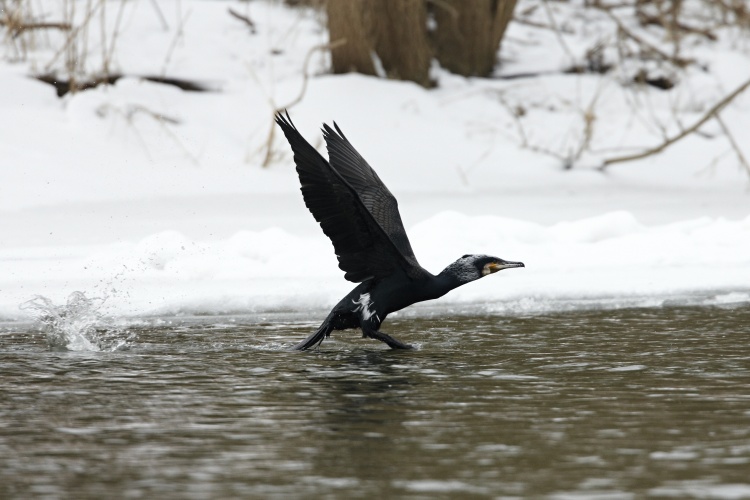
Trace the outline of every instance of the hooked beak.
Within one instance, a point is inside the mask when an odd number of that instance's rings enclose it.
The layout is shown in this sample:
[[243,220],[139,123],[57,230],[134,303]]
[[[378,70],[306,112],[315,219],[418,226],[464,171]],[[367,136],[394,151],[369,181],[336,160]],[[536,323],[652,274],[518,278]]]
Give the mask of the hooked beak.
[[500,271],[504,269],[521,267],[525,267],[524,263],[520,262],[516,262],[500,260],[500,261],[490,263],[487,266],[491,274]]

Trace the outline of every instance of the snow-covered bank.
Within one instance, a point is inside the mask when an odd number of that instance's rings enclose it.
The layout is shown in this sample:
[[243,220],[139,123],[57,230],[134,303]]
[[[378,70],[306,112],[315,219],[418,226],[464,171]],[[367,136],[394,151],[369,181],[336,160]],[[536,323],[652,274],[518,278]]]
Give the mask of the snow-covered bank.
[[[465,252],[484,253],[526,262],[526,268],[506,271],[455,290],[439,303],[457,305],[481,302],[487,311],[498,313],[555,310],[577,307],[616,307],[626,305],[656,305],[696,297],[693,303],[750,302],[750,217],[737,221],[707,218],[650,227],[642,225],[629,212],[614,212],[583,220],[546,225],[494,216],[467,216],[454,212],[443,212],[410,228],[411,242],[422,265],[435,274]],[[103,245],[16,248],[0,250],[0,316],[10,319],[26,315],[17,306],[37,293],[62,304],[71,291],[83,291],[90,297],[106,298],[106,310],[113,315],[192,314],[217,314],[324,308],[331,305],[354,285],[344,281],[327,238],[320,236],[297,236],[277,228],[260,231],[241,231],[228,238],[211,241],[193,240],[176,231],[162,232],[138,241]]]
[[[315,11],[286,9],[280,3],[185,0],[159,3],[169,21],[165,29],[148,2],[125,2],[112,68],[126,75],[113,84],[58,98],[53,87],[29,77],[51,64],[62,35],[23,33],[27,51],[21,58],[11,44],[2,45],[0,75],[0,317],[24,317],[18,305],[38,294],[60,303],[74,290],[105,299],[113,314],[136,315],[183,312],[235,312],[328,307],[351,287],[338,271],[331,247],[304,206],[287,143],[276,133],[268,167],[263,167],[273,108],[294,101],[304,84],[303,65],[311,47],[328,41],[324,25]],[[496,311],[564,309],[572,305],[660,304],[677,297],[696,296],[698,302],[746,301],[750,293],[750,199],[747,174],[715,121],[662,153],[600,172],[590,168],[609,154],[652,146],[696,119],[750,75],[749,53],[732,33],[718,32],[718,41],[694,40],[682,49],[698,61],[669,92],[628,83],[627,75],[564,74],[569,57],[552,31],[511,22],[498,74],[536,73],[533,78],[501,79],[461,78],[435,67],[438,88],[427,90],[412,84],[357,75],[329,75],[327,54],[313,53],[304,98],[289,111],[304,136],[322,151],[320,123],[336,121],[397,197],[417,256],[434,273],[466,252],[481,252],[526,262],[527,266],[456,290],[441,301],[445,304],[483,303]],[[574,56],[581,56],[604,28],[603,14],[580,17],[580,2],[551,6],[571,28],[563,33]],[[739,96],[721,115],[741,152],[750,159],[750,93]],[[138,77],[161,74],[209,83],[214,92],[187,92]],[[583,114],[594,113],[590,144],[572,170],[564,170],[562,160],[584,144]],[[89,27],[90,63],[95,66],[99,34],[111,29],[118,16],[98,16],[109,28]],[[257,24],[257,35],[227,13],[228,6],[250,14]],[[60,2],[39,0],[40,15],[56,20]]]

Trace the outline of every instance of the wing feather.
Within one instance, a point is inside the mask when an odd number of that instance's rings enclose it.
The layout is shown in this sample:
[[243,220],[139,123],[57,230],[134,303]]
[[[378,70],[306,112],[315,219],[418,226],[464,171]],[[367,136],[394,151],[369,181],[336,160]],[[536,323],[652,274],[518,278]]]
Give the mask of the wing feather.
[[364,205],[377,223],[383,230],[404,259],[416,270],[422,270],[415,256],[403,224],[398,208],[398,204],[396,199],[371,167],[350,143],[338,126],[334,123],[335,130],[325,124],[323,129],[330,161],[333,167],[354,189]]
[[[281,128],[292,148],[297,171],[300,179],[302,193],[306,205],[325,233],[333,243],[340,267],[345,273],[345,279],[354,282],[361,282],[374,277],[383,277],[389,275],[399,268],[407,270],[410,265],[371,212],[355,187],[350,184],[345,177],[334,168],[303,138],[288,116],[278,113],[275,121]],[[361,183],[358,179],[352,178],[357,182]]]

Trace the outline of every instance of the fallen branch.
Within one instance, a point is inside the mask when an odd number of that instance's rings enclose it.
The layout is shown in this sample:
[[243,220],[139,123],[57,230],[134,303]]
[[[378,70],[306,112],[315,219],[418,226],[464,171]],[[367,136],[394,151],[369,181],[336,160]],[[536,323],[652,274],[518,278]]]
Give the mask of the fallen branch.
[[38,75],[32,77],[38,80],[51,85],[55,87],[59,98],[72,91],[82,91],[94,88],[100,85],[107,84],[111,85],[117,82],[119,79],[127,76],[134,77],[153,82],[177,87],[184,91],[201,92],[209,92],[218,90],[208,84],[192,80],[148,75],[126,75],[117,73],[93,77],[89,80],[77,81],[72,81],[67,79],[59,78],[53,73]]
[[69,23],[59,22],[33,22],[31,23],[17,22],[11,19],[5,18],[7,19],[0,19],[0,26],[5,26],[13,33],[12,37],[17,37],[25,31],[40,29],[57,29],[63,31],[67,31],[73,28]]
[[666,138],[661,144],[636,154],[628,155],[606,159],[598,169],[604,171],[609,165],[637,160],[660,153],[668,147],[689,135],[695,132],[704,124],[712,118],[717,117],[719,112],[724,108],[733,100],[750,86],[750,79],[719,101],[691,126],[683,130],[678,134],[674,136]]

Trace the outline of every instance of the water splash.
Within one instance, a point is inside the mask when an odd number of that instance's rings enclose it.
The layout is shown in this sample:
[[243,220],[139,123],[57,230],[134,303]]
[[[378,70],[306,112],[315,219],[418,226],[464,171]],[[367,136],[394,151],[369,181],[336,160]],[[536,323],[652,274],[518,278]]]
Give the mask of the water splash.
[[115,325],[112,319],[105,316],[101,311],[106,298],[87,298],[84,292],[75,291],[69,295],[66,304],[58,306],[53,303],[49,298],[39,295],[20,305],[21,309],[31,311],[40,325],[41,331],[45,333],[48,346],[51,350],[91,351],[114,351],[126,349],[131,345],[135,337],[134,333]]

